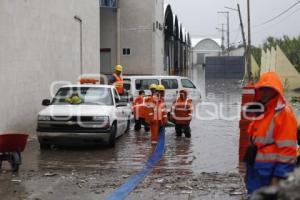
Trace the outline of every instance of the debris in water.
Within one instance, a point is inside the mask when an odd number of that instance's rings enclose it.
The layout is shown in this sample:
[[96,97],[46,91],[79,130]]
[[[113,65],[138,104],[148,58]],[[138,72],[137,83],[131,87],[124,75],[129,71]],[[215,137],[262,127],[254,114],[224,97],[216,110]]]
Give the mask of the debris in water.
[[234,191],[236,192],[232,192],[229,194],[233,196],[234,195],[243,195],[245,193],[238,191]]
[[123,175],[122,177],[125,179],[129,177],[129,175]]
[[181,194],[192,194],[192,191],[182,191]]
[[292,96],[291,102],[294,103],[300,103],[300,97],[294,96],[293,98]]
[[16,183],[21,183],[22,181],[17,179],[13,179],[12,181],[11,179],[11,182]]
[[55,173],[47,172],[49,173],[45,173],[44,176],[49,177],[53,177],[59,175]]
[[158,183],[163,183],[164,181],[164,179],[159,179],[154,182]]

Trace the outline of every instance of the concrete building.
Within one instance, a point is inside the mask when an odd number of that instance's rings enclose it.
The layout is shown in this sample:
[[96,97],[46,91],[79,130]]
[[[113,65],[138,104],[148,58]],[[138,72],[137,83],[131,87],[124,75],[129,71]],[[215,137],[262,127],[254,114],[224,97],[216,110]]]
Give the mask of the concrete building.
[[58,81],[66,81],[75,82],[81,73],[100,73],[100,60],[99,51],[100,47],[99,30],[99,2],[94,0],[87,0],[83,1],[73,0],[28,0],[24,1],[16,0],[0,0],[0,6],[0,89],[1,93],[0,116],[0,132],[15,131],[19,130],[33,132],[35,128],[37,113],[42,108],[41,103],[42,99],[50,97],[50,87],[53,82]]
[[202,38],[192,38],[192,43],[193,61],[193,65],[203,65],[205,62],[205,58],[209,56],[221,56],[222,52],[221,44],[221,40],[220,39]]
[[173,17],[173,13],[170,6],[164,6],[163,0],[147,0],[143,1],[137,0],[102,0],[101,15],[101,72],[104,74],[111,74],[116,63],[124,65],[124,74],[137,75],[146,75],[181,74],[185,74],[188,69],[189,59],[188,60],[189,50],[188,45],[189,37],[176,17]]
[[126,74],[164,74],[163,63],[164,42],[163,13],[163,0],[147,0],[143,1],[135,0],[122,0],[117,2],[116,6],[102,6],[101,11],[101,68],[102,74],[111,74],[113,70],[113,66],[118,63],[123,65],[125,67],[124,72]]

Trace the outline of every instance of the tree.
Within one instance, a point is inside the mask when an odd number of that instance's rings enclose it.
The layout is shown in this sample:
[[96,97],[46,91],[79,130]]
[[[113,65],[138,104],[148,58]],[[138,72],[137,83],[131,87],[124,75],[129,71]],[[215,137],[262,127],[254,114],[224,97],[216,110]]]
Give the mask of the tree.
[[262,54],[261,48],[260,48],[253,46],[251,48],[251,52],[253,56],[257,62],[257,63],[260,67],[261,64],[261,60]]
[[269,49],[272,47],[276,48],[277,45],[281,48],[288,58],[298,71],[300,74],[300,36],[292,38],[291,38],[288,36],[283,36],[283,38],[280,38],[268,37],[266,41],[263,45],[263,48],[264,50]]

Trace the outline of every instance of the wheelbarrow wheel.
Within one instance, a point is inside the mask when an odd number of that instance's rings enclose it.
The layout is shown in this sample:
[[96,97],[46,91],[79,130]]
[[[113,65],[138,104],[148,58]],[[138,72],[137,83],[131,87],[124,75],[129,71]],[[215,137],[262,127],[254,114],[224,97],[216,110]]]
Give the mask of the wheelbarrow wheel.
[[44,143],[40,142],[40,149],[43,150],[47,150],[51,149],[51,145],[49,144]]
[[17,172],[19,171],[19,167],[21,163],[21,154],[17,152],[13,152],[15,153],[12,153],[10,162],[12,169],[13,172]]

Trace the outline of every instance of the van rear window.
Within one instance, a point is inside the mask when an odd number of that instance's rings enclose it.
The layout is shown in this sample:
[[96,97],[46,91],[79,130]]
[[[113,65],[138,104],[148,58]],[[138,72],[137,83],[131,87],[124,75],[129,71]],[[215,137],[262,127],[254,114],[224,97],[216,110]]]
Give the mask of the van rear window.
[[155,79],[138,79],[135,81],[136,89],[137,90],[148,90],[150,85],[153,84],[159,84],[159,80]]
[[175,79],[162,79],[161,82],[163,86],[164,84],[165,89],[178,89],[178,81]]

